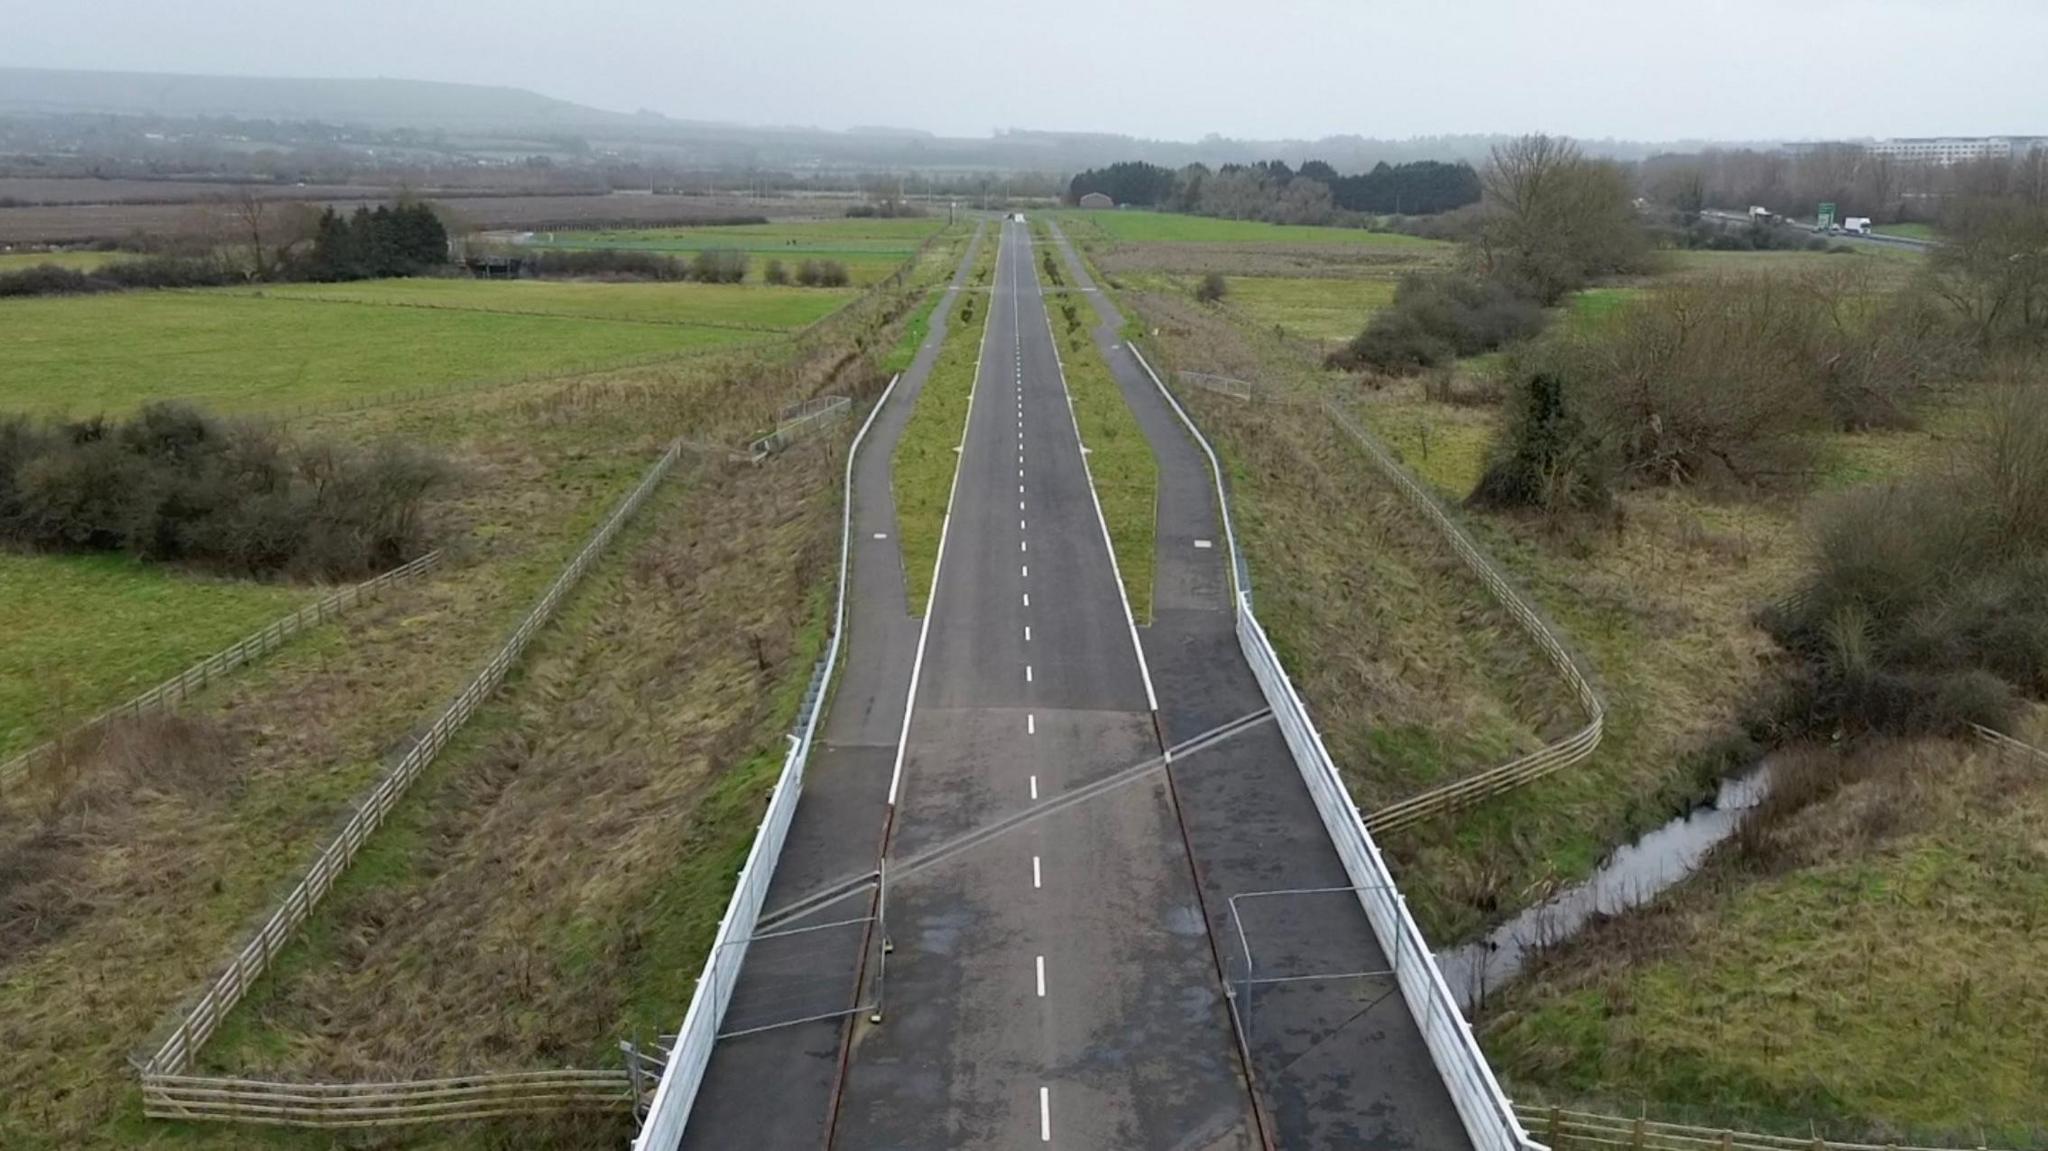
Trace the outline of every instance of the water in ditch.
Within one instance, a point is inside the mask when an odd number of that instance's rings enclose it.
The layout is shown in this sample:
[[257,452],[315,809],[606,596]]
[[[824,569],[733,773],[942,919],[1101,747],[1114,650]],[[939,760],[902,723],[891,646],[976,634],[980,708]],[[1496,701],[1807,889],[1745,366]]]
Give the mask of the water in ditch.
[[1759,803],[1770,791],[1770,764],[1767,760],[1743,774],[1722,780],[1715,798],[1612,852],[1590,878],[1563,889],[1544,902],[1527,909],[1480,940],[1436,955],[1446,982],[1468,1015],[1488,994],[1514,979],[1539,950],[1567,941],[1597,916],[1616,914],[1644,904],[1697,870],[1709,850],[1735,833],[1746,811]]

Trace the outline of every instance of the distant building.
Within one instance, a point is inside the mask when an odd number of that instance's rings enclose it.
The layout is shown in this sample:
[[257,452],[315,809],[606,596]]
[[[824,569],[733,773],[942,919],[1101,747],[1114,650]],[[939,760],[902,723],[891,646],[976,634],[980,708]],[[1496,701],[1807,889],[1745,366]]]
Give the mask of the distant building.
[[1110,209],[1115,207],[1115,203],[1111,197],[1099,192],[1089,192],[1080,197],[1078,204],[1082,209]]
[[[2048,149],[2048,137],[2030,136],[1987,136],[1983,137],[1910,137],[1883,139],[1853,144],[1871,155],[1882,156],[1910,163],[1923,163],[1947,166],[1968,161],[2022,157],[2037,149]],[[1810,142],[1788,145],[1786,150],[1799,154],[1834,145],[1826,142]]]

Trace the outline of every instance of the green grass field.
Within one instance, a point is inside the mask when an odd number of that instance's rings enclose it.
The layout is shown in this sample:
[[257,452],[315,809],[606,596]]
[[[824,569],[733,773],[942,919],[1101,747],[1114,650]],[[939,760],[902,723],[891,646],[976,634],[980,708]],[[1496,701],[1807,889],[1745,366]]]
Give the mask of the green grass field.
[[796,265],[806,259],[837,260],[845,264],[856,286],[865,286],[885,277],[913,256],[924,241],[947,226],[944,215],[907,219],[845,219],[774,223],[761,225],[600,230],[585,232],[561,231],[538,234],[532,246],[570,250],[638,250],[687,256],[699,251],[726,249],[744,251],[752,258],[747,280],[758,283],[769,259],[780,259],[794,275]]
[[[908,421],[892,461],[892,485],[897,511],[898,532],[911,611],[921,616],[927,605],[959,455],[955,450],[961,442],[971,401],[987,313],[988,294],[961,293],[948,322],[945,342]],[[984,251],[997,247],[995,236],[984,240]]]
[[14,272],[45,265],[51,265],[74,270],[90,270],[119,260],[133,258],[129,252],[69,251],[44,252],[32,251],[13,252],[0,252],[0,273]]
[[1396,248],[1439,248],[1436,242],[1400,234],[1371,232],[1363,229],[1273,224],[1170,213],[1133,210],[1063,211],[1060,217],[1087,220],[1116,240],[1133,243],[1332,244]]
[[[743,330],[449,308],[352,306],[215,290],[211,292],[142,292],[0,301],[0,324],[9,334],[9,353],[0,362],[0,410],[79,415],[130,409],[154,399],[188,399],[217,410],[238,412],[331,406],[462,384],[588,370],[775,336]],[[668,287],[689,288],[674,299],[689,299],[721,318],[755,315],[785,323],[792,305],[784,296],[748,288],[687,285],[597,285],[650,292],[556,293],[557,285],[540,285],[545,297],[610,301],[602,307],[648,306]],[[528,285],[436,280],[429,286],[368,285],[324,290],[404,297],[420,292],[502,303]],[[744,301],[709,308],[711,299]],[[802,304],[844,301],[835,295]]]
[[1877,234],[1930,241],[1939,239],[1939,233],[1933,225],[1922,223],[1896,223],[1874,227]]
[[143,564],[120,556],[37,556],[0,553],[0,683],[0,759],[4,759],[178,673],[191,664],[257,630],[319,594],[316,589],[205,579]]
[[1062,359],[1064,377],[1080,439],[1088,453],[1086,461],[1132,613],[1141,624],[1150,623],[1156,560],[1157,463],[1149,444],[1088,331],[1095,313],[1084,304],[1078,311],[1083,323],[1070,328],[1050,309],[1048,315]]
[[398,306],[698,326],[726,326],[783,331],[798,328],[829,315],[854,295],[852,290],[683,283],[554,281],[547,280],[481,281],[466,279],[416,278],[333,284],[295,284],[267,287],[249,294],[286,300],[315,300],[385,306]]
[[1225,277],[1228,291],[1224,304],[1261,327],[1280,327],[1291,334],[1315,340],[1344,341],[1358,334],[1376,311],[1391,304],[1396,282],[1389,278],[1301,278],[1256,276]]
[[1705,873],[1663,898],[1657,912],[1628,915],[1572,944],[1532,978],[1511,988],[1482,1035],[1511,1090],[1668,1119],[1807,1135],[1813,1122],[1835,1137],[1947,1146],[2035,1146],[2045,1120],[2040,1084],[2048,1080],[2048,1004],[2038,976],[2048,961],[2048,932],[2040,928],[2048,890],[2040,829],[2048,812],[2048,778],[2021,760],[2000,764],[1979,745],[1869,747],[1853,781],[1759,835],[1765,855],[1749,868],[1736,845]]

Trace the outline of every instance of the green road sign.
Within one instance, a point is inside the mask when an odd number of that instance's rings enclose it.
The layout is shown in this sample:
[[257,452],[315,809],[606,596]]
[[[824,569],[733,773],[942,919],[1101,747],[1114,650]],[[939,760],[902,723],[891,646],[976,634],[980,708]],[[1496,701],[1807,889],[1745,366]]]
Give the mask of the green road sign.
[[1823,202],[1818,205],[1817,220],[1817,227],[1822,230],[1832,227],[1835,221],[1836,209],[1836,204],[1832,202]]

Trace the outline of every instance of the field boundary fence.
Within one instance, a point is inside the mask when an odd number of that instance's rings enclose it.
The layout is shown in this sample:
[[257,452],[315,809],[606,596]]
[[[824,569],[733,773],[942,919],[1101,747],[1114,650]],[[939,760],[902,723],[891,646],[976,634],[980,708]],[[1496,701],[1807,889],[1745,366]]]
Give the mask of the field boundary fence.
[[1584,761],[1598,748],[1604,733],[1605,703],[1558,636],[1459,525],[1445,512],[1440,503],[1370,431],[1334,402],[1324,404],[1327,414],[1359,443],[1369,459],[1433,525],[1501,607],[1512,616],[1555,668],[1587,716],[1585,724],[1574,732],[1527,755],[1380,808],[1367,817],[1368,828],[1384,835],[1439,815],[1459,810],[1521,787]]
[[[489,1088],[432,1097],[432,1103],[397,1101],[408,1092],[433,1092],[418,1083],[447,1084],[447,1079],[376,1085],[381,1090],[365,1095],[356,1084],[275,1083],[248,1079],[198,1079],[184,1074],[225,1018],[267,970],[416,779],[500,685],[538,631],[546,625],[597,559],[673,468],[685,447],[675,440],[569,562],[502,646],[400,761],[360,801],[352,817],[316,858],[304,876],[209,986],[141,1069],[145,1116],[168,1118],[215,1118],[322,1127],[473,1118],[571,1102],[570,1093],[539,1087],[535,1075],[587,1076],[600,1073],[573,1071],[477,1076],[461,1082],[490,1083]],[[512,1100],[524,1083],[530,1097],[523,1104]]]
[[1177,374],[1182,381],[1207,391],[1243,401],[1252,401],[1257,397],[1258,387],[1251,381],[1210,373],[1181,370]]
[[737,985],[750,940],[756,935],[763,905],[801,795],[804,774],[844,641],[852,523],[854,466],[867,433],[894,393],[901,374],[893,377],[854,436],[847,452],[843,485],[842,536],[835,608],[828,650],[805,695],[789,750],[684,1016],[666,1055],[665,1065],[633,1146],[635,1151],[669,1151],[679,1144]]
[[[1376,939],[1386,956],[1423,956],[1423,962],[1394,965],[1396,983],[1476,1151],[1533,1151],[1543,1146],[1530,1138],[1500,1087],[1391,874],[1361,813],[1352,801],[1304,703],[1288,677],[1240,585],[1233,585],[1238,643],[1268,703]],[[1131,345],[1135,357],[1207,456],[1211,466],[1226,536],[1234,556],[1238,547],[1221,469],[1213,448],[1135,344]]]
[[755,463],[782,450],[843,418],[851,411],[851,398],[836,395],[817,397],[785,408],[778,416],[778,423],[775,431],[752,442],[747,451]]
[[0,787],[15,781],[36,766],[72,749],[79,741],[100,732],[116,721],[171,709],[213,682],[283,646],[291,637],[334,618],[390,589],[437,568],[442,556],[438,549],[367,580],[341,589],[295,611],[191,665],[184,672],[98,714],[56,738],[0,763]]
[[1651,1121],[1646,1118],[1613,1116],[1546,1106],[1517,1104],[1515,1108],[1524,1122],[1547,1138],[1552,1151],[1592,1151],[1617,1148],[1627,1151],[1988,1151],[1982,1143],[1973,1148],[1937,1148],[1893,1142],[1878,1143],[1834,1140],[1817,1135],[1802,1137],[1748,1133],[1726,1128]]
[[525,1071],[382,1083],[270,1083],[243,1079],[158,1075],[144,1080],[144,1114],[157,1118],[242,1122],[295,1127],[328,1128],[386,1127],[428,1122],[481,1119],[572,1111],[626,1111],[634,1105],[634,1081],[628,1069]]

